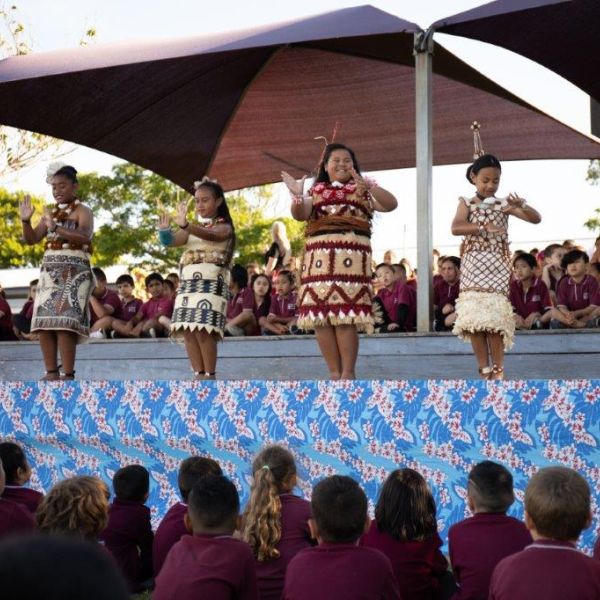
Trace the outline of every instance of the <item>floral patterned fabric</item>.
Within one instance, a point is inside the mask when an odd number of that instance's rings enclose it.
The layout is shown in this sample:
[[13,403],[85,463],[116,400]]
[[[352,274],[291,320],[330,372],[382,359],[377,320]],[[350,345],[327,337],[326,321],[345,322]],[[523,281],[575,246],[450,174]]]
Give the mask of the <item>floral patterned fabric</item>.
[[343,382],[301,381],[280,382],[258,381],[201,382],[187,381],[114,381],[49,383],[27,382],[0,382],[0,440],[12,439],[23,445],[33,469],[31,487],[46,491],[60,479],[77,474],[97,474],[109,483],[116,469],[127,464],[142,463],[152,473],[149,501],[155,526],[170,504],[178,500],[176,471],[181,460],[194,452],[214,457],[239,488],[243,504],[249,496],[251,458],[265,442],[281,442],[289,446],[297,458],[301,493],[308,497],[315,482],[336,472],[356,477],[368,495],[371,511],[383,478],[393,469],[407,465],[420,471],[430,483],[437,505],[440,534],[445,541],[449,526],[468,515],[465,503],[467,475],[472,465],[486,458],[504,463],[514,475],[516,498],[510,513],[521,518],[524,491],[529,478],[538,468],[558,463],[577,469],[590,483],[595,521],[582,537],[581,546],[590,550],[597,536],[600,489],[600,380],[557,381],[547,380],[492,383],[477,381],[365,381]]

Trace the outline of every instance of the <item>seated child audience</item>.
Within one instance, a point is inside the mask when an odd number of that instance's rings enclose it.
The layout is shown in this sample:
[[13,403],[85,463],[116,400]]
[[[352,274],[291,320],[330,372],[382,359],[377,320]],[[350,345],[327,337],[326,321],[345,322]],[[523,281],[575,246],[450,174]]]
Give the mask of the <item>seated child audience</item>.
[[97,477],[91,476],[76,476],[61,481],[54,486],[43,499],[36,514],[37,528],[40,532],[73,536],[92,541],[98,541],[100,534],[105,528],[107,524],[110,492],[105,483]]
[[35,299],[37,292],[38,279],[34,279],[29,284],[29,293],[28,298],[18,314],[13,315],[13,330],[17,339],[33,341],[38,339],[38,335],[30,333],[31,322],[32,318]]
[[313,489],[311,502],[312,518],[309,522],[312,534],[319,542],[319,546],[302,550],[290,561],[286,573],[283,600],[356,600],[367,598],[384,600],[401,598],[390,560],[382,552],[356,544],[369,525],[366,496],[356,481],[349,477],[336,475],[321,480]]
[[384,262],[377,266],[376,273],[383,285],[374,300],[374,310],[382,315],[376,326],[378,331],[384,333],[395,332],[414,331],[416,320],[416,292],[401,279],[395,280],[393,269]]
[[5,292],[0,288],[0,341],[15,341],[18,339],[13,330],[13,315],[9,304],[5,297]]
[[562,260],[567,251],[560,244],[551,244],[544,249],[544,265],[542,271],[542,279],[549,290],[552,301],[556,303],[556,291],[558,283],[565,273],[562,267]]
[[96,285],[90,298],[90,338],[106,338],[106,330],[111,330],[113,319],[122,319],[122,302],[118,294],[108,287],[106,275],[102,269],[95,267],[92,270],[96,280]]
[[487,600],[490,582],[494,568],[505,557],[520,551],[533,541],[523,522],[505,514],[514,501],[513,480],[511,473],[502,465],[489,461],[483,461],[473,467],[469,475],[467,487],[467,504],[474,516],[457,523],[450,527],[448,537],[450,560],[458,588],[453,600]]
[[152,578],[152,550],[153,536],[150,517],[150,509],[144,504],[149,494],[149,471],[141,465],[129,465],[118,470],[113,477],[113,487],[115,498],[110,506],[108,524],[99,537],[114,557],[128,583],[130,591],[135,592],[143,588],[142,583]]
[[143,305],[143,301],[134,296],[134,281],[132,276],[128,274],[123,274],[117,278],[116,283],[120,298],[121,298],[121,319],[125,324],[132,319],[139,311]]
[[261,600],[277,600],[281,598],[286,570],[290,561],[299,551],[312,545],[308,521],[311,515],[309,502],[292,493],[297,482],[296,467],[293,455],[286,448],[275,445],[264,448],[257,456],[252,464],[253,478],[249,501],[244,512],[242,524],[242,539],[249,544],[255,558],[259,593]]
[[188,511],[185,516],[186,523],[193,535],[186,535],[172,547],[156,580],[156,585],[152,600],[196,600],[200,599],[221,600],[257,600],[258,596],[254,560],[249,546],[244,542],[234,538],[233,534],[239,525],[239,496],[235,485],[222,475],[210,475],[197,481],[190,492]]
[[26,507],[21,504],[5,499],[3,496],[5,485],[5,477],[4,470],[0,461],[0,538],[10,535],[24,532],[28,532],[34,529],[34,518]]
[[253,328],[252,335],[261,335],[260,321],[266,318],[269,313],[271,302],[271,281],[266,275],[256,274],[251,278],[251,287],[253,294]]
[[176,293],[179,287],[180,279],[178,273],[174,272],[171,272],[173,273],[169,273],[166,277],[165,280],[169,280],[173,285]]
[[174,283],[174,282],[169,279],[164,279],[164,296],[171,299],[175,300],[175,298],[177,294],[177,289]]
[[43,497],[43,493],[24,486],[31,479],[31,469],[22,448],[18,444],[10,442],[4,442],[0,444],[0,461],[4,467],[5,477],[5,488],[1,495],[2,498],[19,504],[23,506],[30,512],[33,517]]
[[424,478],[415,470],[408,468],[394,470],[386,480],[380,492],[375,511],[375,518],[371,523],[369,530],[361,539],[360,545],[379,550],[388,557],[391,562],[401,595],[403,600],[435,600],[441,596],[442,581],[451,577],[448,571],[448,563],[440,549],[443,543],[438,533],[435,501]]
[[126,337],[167,337],[170,331],[164,325],[160,323],[160,317],[171,318],[174,306],[173,300],[164,296],[164,281],[162,277],[159,273],[152,273],[145,278],[145,282],[147,291],[150,296],[149,300],[143,304],[136,315],[126,322],[118,320],[113,321],[112,326],[114,330],[121,336]]
[[211,458],[199,456],[191,456],[182,461],[178,475],[178,485],[182,500],[171,506],[163,518],[155,533],[152,554],[154,576],[158,575],[169,551],[175,543],[179,541],[182,536],[189,533],[184,520],[188,507],[187,503],[190,491],[196,482],[207,475],[222,475],[222,470],[218,463]]
[[460,258],[453,256],[447,256],[440,259],[439,268],[439,279],[434,283],[433,290],[434,316],[434,331],[451,331],[456,319],[455,304],[459,293],[460,281]]
[[297,295],[294,289],[294,281],[292,272],[288,270],[281,270],[275,277],[275,283],[276,295],[271,298],[269,313],[266,317],[261,317],[260,322],[263,335],[284,335],[293,332],[298,315],[297,302]]
[[557,304],[558,310],[553,311],[553,316],[550,326],[554,328],[582,328],[596,326],[591,316],[599,306],[593,303],[597,301],[598,284],[594,277],[587,274],[587,265],[589,261],[587,254],[580,250],[572,250],[563,257],[562,265],[566,273],[557,286]]
[[248,287],[248,274],[245,268],[239,264],[235,264],[231,269],[231,277],[229,287],[232,296],[227,303],[225,332],[224,336],[236,336],[253,335],[255,325],[254,318],[254,293],[252,288]]
[[534,540],[527,548],[503,559],[494,570],[490,587],[489,600],[597,600],[600,596],[600,562],[587,556],[576,548],[577,541],[582,531],[590,526],[592,520],[590,490],[587,481],[574,470],[564,467],[550,467],[542,469],[531,477],[525,493],[525,522]]
[[517,329],[541,329],[547,327],[553,315],[553,308],[548,288],[543,281],[535,276],[534,271],[537,265],[535,257],[527,253],[522,253],[513,260],[514,278],[511,282],[510,287],[509,297],[514,310],[514,315]]
[[51,536],[38,534],[10,538],[0,542],[0,580],[2,584],[2,599],[10,600],[129,600],[129,595],[124,581],[114,563],[101,546],[84,541],[61,536]]

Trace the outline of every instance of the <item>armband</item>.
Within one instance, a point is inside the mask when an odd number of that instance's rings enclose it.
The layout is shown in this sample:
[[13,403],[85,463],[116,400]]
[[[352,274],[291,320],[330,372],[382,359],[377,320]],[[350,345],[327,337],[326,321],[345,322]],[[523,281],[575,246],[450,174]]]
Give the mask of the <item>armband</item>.
[[165,246],[170,246],[173,241],[174,237],[173,232],[169,229],[160,229],[158,232],[159,242]]

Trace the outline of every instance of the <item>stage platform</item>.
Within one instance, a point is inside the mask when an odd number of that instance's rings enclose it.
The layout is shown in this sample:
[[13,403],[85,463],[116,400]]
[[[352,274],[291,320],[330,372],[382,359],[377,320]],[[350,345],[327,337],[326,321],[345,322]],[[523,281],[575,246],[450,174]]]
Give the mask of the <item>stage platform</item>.
[[206,382],[180,381],[0,382],[0,440],[13,439],[24,445],[33,470],[32,488],[47,490],[59,479],[77,474],[97,474],[109,483],[118,467],[133,463],[144,464],[151,473],[150,505],[155,525],[177,497],[176,484],[179,461],[193,453],[213,456],[240,490],[242,502],[248,499],[251,458],[267,442],[281,442],[289,446],[296,456],[300,480],[299,493],[309,497],[313,485],[323,477],[335,473],[352,475],[365,488],[372,510],[381,482],[392,469],[408,466],[417,469],[427,478],[437,502],[440,533],[445,541],[449,526],[467,515],[465,503],[467,475],[472,465],[486,458],[504,463],[513,472],[517,499],[510,513],[521,517],[523,493],[531,474],[541,467],[559,463],[576,469],[588,479],[593,494],[594,523],[582,536],[581,547],[590,550],[599,529],[600,481],[600,380],[536,380],[496,382],[445,380],[356,381],[348,382],[312,381],[228,381]]
[[[356,376],[365,379],[410,379],[474,378],[477,374],[470,346],[449,333],[415,334],[362,335]],[[218,379],[222,379],[319,380],[327,378],[327,372],[313,335],[273,337],[228,338],[219,347]],[[513,349],[506,358],[506,376],[510,379],[531,379],[543,378],[566,379],[594,377],[600,365],[600,330],[559,331],[519,332]],[[101,340],[78,346],[77,379],[190,379],[191,372],[183,345],[163,340]],[[44,371],[39,344],[27,342],[2,342],[0,346],[0,380],[38,379]]]

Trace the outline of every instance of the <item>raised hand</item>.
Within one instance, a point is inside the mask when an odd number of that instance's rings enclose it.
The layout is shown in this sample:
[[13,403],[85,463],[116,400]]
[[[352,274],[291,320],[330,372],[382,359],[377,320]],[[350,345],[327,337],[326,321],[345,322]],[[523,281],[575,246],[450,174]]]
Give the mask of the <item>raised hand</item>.
[[304,175],[299,182],[286,172],[282,170],[281,175],[282,180],[287,187],[291,194],[295,196],[302,196],[304,189],[304,183],[307,178],[307,175]]
[[525,203],[525,199],[521,198],[515,193],[511,193],[506,197],[507,205],[503,210],[505,212],[512,209],[517,208],[522,208],[524,203]]
[[47,228],[47,229],[52,230],[54,229],[56,224],[53,218],[52,213],[49,207],[45,206],[43,211],[42,220],[42,221]]
[[22,221],[29,221],[34,213],[35,210],[32,204],[30,195],[26,194],[23,198],[23,200],[19,202],[19,216]]
[[159,215],[159,221],[158,225],[159,229],[164,230],[169,229],[171,219],[169,214],[165,211],[166,212],[161,212]]
[[187,216],[190,200],[182,200],[177,204],[175,216],[173,220],[179,227],[185,227],[188,222]]
[[352,171],[352,175],[357,187],[356,188],[356,192],[358,196],[363,196],[368,190],[368,185],[364,178],[353,168]]

